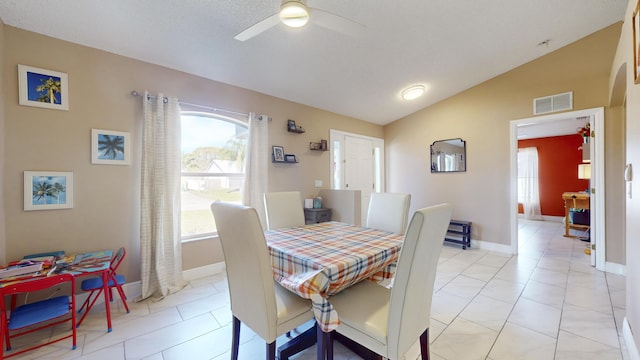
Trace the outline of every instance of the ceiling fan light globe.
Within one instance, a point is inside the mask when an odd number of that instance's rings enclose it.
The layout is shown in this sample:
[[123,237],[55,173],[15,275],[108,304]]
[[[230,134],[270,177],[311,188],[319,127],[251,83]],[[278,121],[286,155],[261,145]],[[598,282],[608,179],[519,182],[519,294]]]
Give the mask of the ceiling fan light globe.
[[309,12],[305,4],[301,2],[297,1],[290,1],[282,3],[279,15],[281,22],[290,27],[297,28],[306,25],[309,20]]

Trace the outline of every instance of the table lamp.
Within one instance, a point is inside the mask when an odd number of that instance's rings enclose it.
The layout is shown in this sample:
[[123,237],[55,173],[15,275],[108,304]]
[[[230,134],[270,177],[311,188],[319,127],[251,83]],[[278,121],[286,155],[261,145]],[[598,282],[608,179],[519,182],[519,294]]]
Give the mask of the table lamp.
[[[579,164],[578,167],[578,179],[585,179],[590,180],[591,176],[591,164]],[[589,193],[589,189],[587,189],[586,192]]]

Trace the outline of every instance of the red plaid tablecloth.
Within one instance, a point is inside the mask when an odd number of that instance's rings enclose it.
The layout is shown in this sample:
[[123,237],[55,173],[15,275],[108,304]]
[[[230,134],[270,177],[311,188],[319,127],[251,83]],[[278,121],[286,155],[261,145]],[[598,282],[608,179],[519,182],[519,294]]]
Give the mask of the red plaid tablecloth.
[[393,276],[403,239],[402,235],[335,222],[326,222],[295,228],[288,228],[268,231],[265,233],[268,247],[270,252],[274,277],[281,285],[302,297],[312,299],[314,314],[323,331],[331,331],[340,324],[337,313],[329,301],[329,297],[364,279],[379,281]]

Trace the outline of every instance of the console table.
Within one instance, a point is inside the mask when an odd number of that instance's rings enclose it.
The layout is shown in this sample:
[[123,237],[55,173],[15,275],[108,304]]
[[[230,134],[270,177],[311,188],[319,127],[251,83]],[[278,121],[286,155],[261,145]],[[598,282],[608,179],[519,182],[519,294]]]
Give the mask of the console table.
[[573,238],[578,237],[569,234],[569,229],[581,230],[585,231],[590,228],[590,224],[575,224],[571,222],[570,215],[570,209],[590,209],[590,195],[585,192],[566,192],[562,194],[565,205],[565,232],[564,236]]

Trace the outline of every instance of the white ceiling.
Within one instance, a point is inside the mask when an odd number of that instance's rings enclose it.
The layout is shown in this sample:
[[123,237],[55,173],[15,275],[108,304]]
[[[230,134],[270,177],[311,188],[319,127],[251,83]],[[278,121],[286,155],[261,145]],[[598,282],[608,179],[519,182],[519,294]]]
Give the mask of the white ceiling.
[[[623,19],[628,0],[308,0],[308,5],[357,21],[366,27],[359,36],[350,36],[318,26],[312,19],[309,26],[295,30],[279,25],[243,43],[232,38],[244,29],[278,11],[280,0],[0,0],[0,18],[8,25],[152,63],[377,124],[389,123],[557,49]],[[402,101],[398,95],[404,87],[417,82],[429,87],[425,97],[409,102]],[[548,39],[549,45],[537,45]]]
[[578,129],[584,127],[587,123],[592,121],[590,119],[582,117],[569,117],[567,118],[542,122],[533,122],[530,124],[520,124],[517,128],[517,138],[520,140],[565,135],[578,134]]

